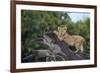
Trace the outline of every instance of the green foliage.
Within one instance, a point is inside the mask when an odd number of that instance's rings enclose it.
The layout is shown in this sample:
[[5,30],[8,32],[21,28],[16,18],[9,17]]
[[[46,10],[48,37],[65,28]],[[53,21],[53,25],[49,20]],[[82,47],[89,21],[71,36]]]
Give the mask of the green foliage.
[[[35,40],[41,38],[43,35],[44,34],[46,33],[54,30],[57,29],[58,26],[62,24],[66,23],[71,20],[70,19],[70,18],[67,13],[61,12],[46,11],[38,11],[26,10],[22,10],[21,13],[21,27],[22,41],[22,47],[23,49],[31,47],[29,48],[33,48],[36,49],[38,44],[37,45],[37,41],[32,42],[31,40]],[[65,18],[62,18],[63,17]]]

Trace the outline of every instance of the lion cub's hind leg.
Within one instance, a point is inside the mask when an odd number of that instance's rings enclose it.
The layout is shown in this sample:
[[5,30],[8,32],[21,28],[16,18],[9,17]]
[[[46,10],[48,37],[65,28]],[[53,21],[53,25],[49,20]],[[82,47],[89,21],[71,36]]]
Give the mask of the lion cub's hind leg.
[[84,51],[83,46],[82,44],[80,50],[82,54]]
[[78,53],[80,51],[82,54],[84,51],[83,44],[79,45],[75,45],[76,50],[75,53]]
[[79,45],[77,43],[75,46],[76,50],[75,53],[78,53],[80,49]]

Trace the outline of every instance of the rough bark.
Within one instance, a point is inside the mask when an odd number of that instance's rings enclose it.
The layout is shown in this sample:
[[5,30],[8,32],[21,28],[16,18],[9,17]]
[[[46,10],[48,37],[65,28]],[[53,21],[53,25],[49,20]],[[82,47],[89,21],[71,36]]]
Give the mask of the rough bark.
[[[23,62],[33,62],[31,61],[35,62],[36,62],[36,59],[42,57],[46,57],[46,61],[63,61],[67,60],[65,61],[72,60],[83,60],[84,59],[81,55],[76,53],[70,49],[68,45],[63,41],[60,41],[54,33],[51,32],[43,36],[43,42],[41,42],[49,46],[50,47],[46,50],[33,50],[31,55],[30,53],[30,55],[23,58]],[[34,57],[34,61],[33,60]]]
[[55,34],[53,33],[48,33],[47,35],[52,39],[54,43],[58,45],[61,49],[62,52],[66,54],[67,58],[67,60],[80,60],[85,59],[83,58],[79,55],[73,52],[69,47],[64,41],[59,41],[59,40]]

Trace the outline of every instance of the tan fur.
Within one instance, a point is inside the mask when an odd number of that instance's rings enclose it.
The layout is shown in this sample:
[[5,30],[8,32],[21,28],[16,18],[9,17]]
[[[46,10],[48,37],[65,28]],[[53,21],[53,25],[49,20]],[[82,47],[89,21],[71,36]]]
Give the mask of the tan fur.
[[58,36],[58,38],[61,42],[62,40],[70,46],[75,46],[76,48],[76,52],[75,50],[76,54],[79,50],[82,52],[84,51],[83,44],[85,43],[85,39],[81,36],[77,35],[73,35],[67,34],[69,33],[65,31],[67,31],[67,27],[65,26],[62,26],[58,27],[58,30],[53,32]]

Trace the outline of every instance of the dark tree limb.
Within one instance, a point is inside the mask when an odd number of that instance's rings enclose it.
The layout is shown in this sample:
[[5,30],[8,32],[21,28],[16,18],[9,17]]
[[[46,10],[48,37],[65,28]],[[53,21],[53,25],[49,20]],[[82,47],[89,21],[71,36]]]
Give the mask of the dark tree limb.
[[[51,47],[46,50],[33,50],[32,54],[29,55],[23,58],[23,62],[33,62],[31,61],[36,62],[38,61],[35,61],[35,58],[38,57],[45,57],[54,58],[50,61],[63,61],[67,60],[65,61],[72,60],[83,60],[84,59],[81,55],[76,53],[69,48],[69,47],[64,41],[60,41],[54,33],[51,32],[49,33],[45,35],[44,34],[43,43],[49,46],[49,47]],[[33,59],[34,57],[34,61]],[[48,52],[45,52],[46,51]]]
[[67,60],[80,60],[84,59],[84,58],[77,54],[72,51],[69,47],[64,41],[60,41],[54,33],[48,33],[47,35],[52,39],[54,43],[58,45],[61,49],[61,51],[65,53],[67,57]]

